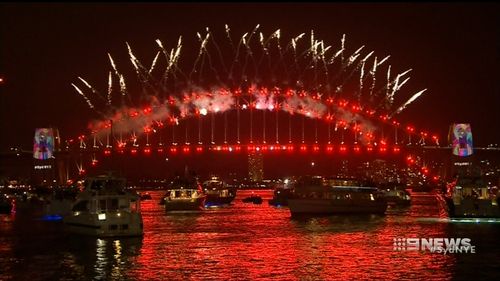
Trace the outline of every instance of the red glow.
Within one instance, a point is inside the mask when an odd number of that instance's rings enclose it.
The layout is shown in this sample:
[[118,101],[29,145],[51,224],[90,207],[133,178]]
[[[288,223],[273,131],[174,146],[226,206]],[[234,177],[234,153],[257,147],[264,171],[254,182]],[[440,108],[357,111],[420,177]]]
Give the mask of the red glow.
[[255,146],[253,145],[248,145],[247,148],[248,151],[251,152],[255,151]]
[[150,107],[145,108],[143,110],[144,114],[146,114],[146,115],[152,112],[152,108]]
[[320,149],[319,145],[314,145],[313,148],[313,152],[319,152],[320,150]]
[[359,145],[355,145],[353,148],[354,152],[356,153],[360,153],[361,151],[361,149]]
[[343,144],[341,144],[339,150],[342,154],[343,153],[347,152],[347,146]]
[[131,153],[133,154],[137,154],[137,149],[133,148],[135,149],[131,149]]
[[398,146],[394,146],[393,149],[394,154],[395,153],[399,153],[400,151],[400,147]]
[[197,146],[196,148],[196,152],[201,153],[203,151],[203,147],[201,146]]
[[146,148],[143,150],[145,154],[150,154],[151,153],[151,149],[150,148]]
[[121,154],[124,154],[125,151],[122,149],[118,149],[117,152]]
[[373,152],[373,148],[374,149],[372,145],[368,145],[366,149],[368,153],[369,152]]
[[107,149],[105,150],[104,151],[104,155],[107,156],[111,155],[111,150]]
[[326,150],[328,153],[332,153],[334,150],[334,149],[333,145],[327,145]]
[[175,147],[170,147],[170,152],[173,153],[177,153],[177,147],[173,146]]
[[387,147],[384,145],[383,145],[379,147],[379,152],[383,153],[387,152]]
[[185,153],[189,153],[190,151],[190,147],[188,146],[184,146],[182,149],[183,152]]
[[158,148],[157,151],[159,153],[163,153],[164,151],[164,149],[162,148]]
[[267,152],[268,150],[268,146],[267,145],[263,145],[261,148],[263,152]]
[[302,144],[299,149],[300,149],[301,152],[306,152],[307,150],[307,146],[304,144]]
[[406,129],[408,132],[413,133],[415,129],[413,129],[415,128],[411,126],[407,126]]
[[236,145],[234,148],[235,151],[237,152],[241,151],[241,146],[240,145]]
[[286,147],[286,149],[288,152],[292,152],[294,150],[294,146],[292,144],[288,144]]

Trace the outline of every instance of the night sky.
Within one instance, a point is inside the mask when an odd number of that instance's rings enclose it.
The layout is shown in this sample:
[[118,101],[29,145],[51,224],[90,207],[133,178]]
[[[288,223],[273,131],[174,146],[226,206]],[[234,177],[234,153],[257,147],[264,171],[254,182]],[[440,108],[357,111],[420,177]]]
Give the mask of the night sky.
[[[106,92],[107,74],[110,69],[107,53],[114,54],[121,63],[129,64],[125,42],[129,42],[138,56],[149,63],[156,53],[155,39],[159,38],[171,48],[179,37],[192,38],[208,26],[213,30],[223,31],[227,23],[235,34],[250,32],[258,23],[267,34],[279,28],[286,39],[313,29],[317,38],[337,47],[344,32],[347,36],[347,44],[351,51],[362,45],[381,56],[390,55],[391,65],[400,72],[412,67],[411,79],[403,91],[406,98],[420,89],[428,88],[427,92],[398,116],[402,121],[439,134],[445,140],[450,124],[456,122],[471,123],[476,147],[500,141],[499,121],[500,90],[499,77],[500,30],[498,23],[500,5],[492,3],[475,4],[471,3],[377,3],[317,3],[277,3],[273,4],[253,3],[237,4],[225,3],[179,4],[167,3],[141,4],[135,3],[91,4],[69,4],[57,3],[35,4],[1,4],[0,5],[0,72],[4,80],[0,88],[1,139],[0,150],[4,151],[13,145],[30,149],[35,127],[58,126],[62,139],[86,132],[87,122],[95,116],[71,85],[80,75]],[[191,48],[190,52],[195,56],[198,48]]]

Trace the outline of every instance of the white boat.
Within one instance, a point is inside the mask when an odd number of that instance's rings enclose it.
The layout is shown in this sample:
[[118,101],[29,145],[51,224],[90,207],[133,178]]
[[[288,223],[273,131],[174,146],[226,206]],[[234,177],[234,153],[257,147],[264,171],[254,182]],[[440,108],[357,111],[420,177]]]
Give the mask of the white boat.
[[166,194],[162,200],[163,205],[164,203],[166,212],[179,211],[200,211],[204,209],[204,207],[206,196],[203,191],[201,186],[196,179],[185,178],[181,177],[178,177],[173,180]]
[[206,196],[205,206],[208,207],[214,206],[229,205],[233,201],[236,196],[236,192],[237,192],[236,188],[229,187],[226,183],[216,176],[212,176],[211,178],[203,183],[204,192]]
[[107,175],[105,176],[91,177],[86,179],[83,191],[78,194],[72,208],[72,213],[64,217],[63,220],[68,231],[72,233],[103,237],[137,236],[143,235],[143,222],[140,207],[140,199],[137,193],[125,190],[125,179]]
[[291,212],[292,216],[301,215],[324,215],[347,214],[384,214],[387,208],[387,203],[382,193],[376,188],[359,186],[351,181],[342,186],[335,185],[333,186],[326,180],[321,177],[304,177],[296,182],[293,196],[288,199],[288,205]]

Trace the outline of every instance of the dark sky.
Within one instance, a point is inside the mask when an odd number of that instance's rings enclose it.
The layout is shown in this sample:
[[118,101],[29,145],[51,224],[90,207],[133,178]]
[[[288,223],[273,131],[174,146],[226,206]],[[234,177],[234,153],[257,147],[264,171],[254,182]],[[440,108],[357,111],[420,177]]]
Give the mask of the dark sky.
[[81,4],[48,3],[44,4],[2,4],[0,6],[0,72],[5,81],[0,88],[1,139],[0,150],[16,145],[30,148],[35,127],[55,126],[59,128],[63,138],[85,132],[86,125],[92,114],[70,84],[77,81],[78,76],[101,83],[104,91],[109,69],[108,52],[126,58],[126,41],[130,43],[138,55],[150,62],[156,52],[155,39],[160,38],[172,47],[179,35],[192,38],[207,26],[214,30],[222,30],[227,23],[237,35],[251,31],[258,23],[268,32],[280,29],[288,38],[313,29],[318,38],[337,47],[342,34],[346,32],[348,47],[352,50],[363,45],[381,56],[390,55],[391,65],[400,72],[409,68],[413,69],[408,87],[410,91],[428,88],[427,92],[399,116],[401,120],[438,133],[444,139],[450,124],[456,122],[472,123],[475,145],[482,146],[500,141],[499,119],[500,92],[499,77],[500,30],[499,26],[500,5],[492,3],[292,3],[277,3],[273,4],[253,3],[238,4],[224,3],[179,4],[167,3],[141,4],[137,3]]

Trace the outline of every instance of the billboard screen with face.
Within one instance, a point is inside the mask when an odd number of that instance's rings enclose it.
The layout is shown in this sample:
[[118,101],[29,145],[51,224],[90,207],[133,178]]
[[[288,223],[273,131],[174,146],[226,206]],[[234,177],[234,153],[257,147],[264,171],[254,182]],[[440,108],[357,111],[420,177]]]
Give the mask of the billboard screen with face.
[[452,148],[453,154],[457,156],[469,156],[473,154],[473,148],[471,128],[470,124],[452,124],[450,131],[450,137]]
[[54,149],[54,139],[53,130],[50,128],[39,128],[35,130],[34,144],[33,151],[33,158],[41,160],[46,160],[52,158]]

